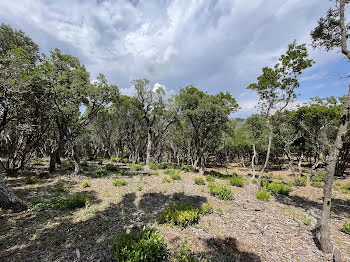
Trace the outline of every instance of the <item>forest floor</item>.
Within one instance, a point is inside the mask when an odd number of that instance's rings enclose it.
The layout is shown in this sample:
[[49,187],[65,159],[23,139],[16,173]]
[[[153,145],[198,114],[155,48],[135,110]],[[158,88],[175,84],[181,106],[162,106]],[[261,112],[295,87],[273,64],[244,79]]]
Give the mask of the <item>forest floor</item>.
[[[171,252],[175,252],[181,248],[183,241],[187,241],[194,255],[200,259],[205,258],[209,261],[330,261],[330,257],[323,254],[315,244],[313,231],[316,224],[316,218],[320,213],[322,198],[322,188],[293,187],[289,196],[272,196],[268,203],[255,198],[256,186],[247,175],[249,170],[241,169],[233,166],[228,169],[228,173],[236,172],[245,176],[246,182],[243,188],[230,186],[234,191],[234,199],[229,201],[220,200],[209,194],[207,187],[194,184],[194,178],[201,176],[197,173],[181,171],[182,180],[178,181],[164,182],[164,177],[168,176],[159,169],[159,175],[149,175],[143,171],[135,172],[127,172],[121,177],[127,179],[127,185],[118,187],[112,185],[112,181],[118,176],[111,172],[106,177],[98,178],[90,176],[99,165],[94,162],[89,162],[89,167],[85,167],[84,175],[73,177],[66,175],[67,171],[62,168],[48,178],[33,184],[26,184],[24,175],[4,180],[25,203],[31,203],[32,208],[19,213],[2,211],[0,219],[0,261],[77,261],[77,252],[81,257],[81,261],[111,261],[110,244],[120,229],[130,228],[136,225],[149,225],[158,229],[165,239]],[[214,207],[214,213],[202,216],[198,224],[184,229],[166,224],[157,224],[157,215],[167,207],[175,203],[188,203],[197,207],[208,202]],[[336,246],[341,250],[344,261],[350,261],[350,235],[341,232],[340,228],[345,219],[350,217],[350,193],[335,191],[332,203],[331,234]],[[66,191],[67,195],[83,191],[93,199],[87,207],[70,210],[47,208],[39,203],[45,203],[60,194],[56,191]],[[270,172],[281,181],[293,181],[293,176],[287,170]],[[224,176],[215,178],[217,183],[229,184]],[[87,179],[91,182],[91,186],[83,189],[81,182]],[[35,168],[44,170],[47,166],[47,160],[44,165]],[[225,175],[227,169],[214,169]],[[342,184],[350,182],[348,178],[337,182]]]

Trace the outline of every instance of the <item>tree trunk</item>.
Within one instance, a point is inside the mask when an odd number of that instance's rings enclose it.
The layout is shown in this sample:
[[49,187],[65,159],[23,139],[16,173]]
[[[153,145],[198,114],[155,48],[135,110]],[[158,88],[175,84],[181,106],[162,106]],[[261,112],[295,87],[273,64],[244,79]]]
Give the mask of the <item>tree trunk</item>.
[[202,175],[204,175],[205,169],[204,152],[204,151],[201,147],[200,149],[199,156],[199,173]]
[[[61,151],[62,151],[65,144],[65,140],[63,136],[61,136],[60,139],[57,149],[50,155],[50,161],[49,170],[50,172],[54,172],[56,169],[56,164],[61,164],[60,157]],[[58,163],[57,161],[58,159]]]
[[77,145],[74,145],[73,147],[73,151],[72,153],[74,161],[74,170],[72,174],[70,175],[74,176],[77,176],[79,174],[80,170],[80,158],[78,154],[78,149]]
[[6,210],[6,209],[10,209],[17,210],[17,211],[26,209],[26,205],[18,198],[10,188],[6,186],[1,177],[0,178],[0,207]]
[[148,130],[147,142],[146,157],[146,166],[148,169],[150,162],[151,164],[151,158],[152,142],[152,134],[150,128]]
[[303,152],[298,160],[298,167],[299,173],[298,177],[300,178],[302,175],[302,166],[301,168],[303,157]]
[[259,172],[258,181],[258,191],[262,190],[261,189],[261,179],[267,166],[269,159],[271,149],[273,134],[273,128],[269,120],[268,119],[269,135],[268,144],[268,148],[264,165],[260,173]]
[[245,157],[241,156],[242,165],[244,169],[246,168],[244,160],[244,158]]
[[253,144],[253,154],[251,164],[253,172],[252,180],[253,178],[254,180],[256,175],[255,172],[255,167],[256,151],[255,144]]
[[336,170],[336,166],[338,159],[340,151],[342,148],[344,141],[348,128],[350,109],[350,84],[349,89],[348,95],[345,102],[342,110],[342,114],[340,119],[340,123],[336,139],[331,149],[328,161],[327,170],[325,180],[325,184],[323,194],[324,194],[323,201],[322,213],[320,223],[320,241],[321,247],[324,252],[328,253],[332,252],[333,246],[330,237],[330,226],[329,224],[331,207],[332,189],[333,181]]
[[289,152],[286,151],[286,155],[288,159],[288,162],[289,168],[295,178],[296,174],[293,166],[293,160],[290,156]]

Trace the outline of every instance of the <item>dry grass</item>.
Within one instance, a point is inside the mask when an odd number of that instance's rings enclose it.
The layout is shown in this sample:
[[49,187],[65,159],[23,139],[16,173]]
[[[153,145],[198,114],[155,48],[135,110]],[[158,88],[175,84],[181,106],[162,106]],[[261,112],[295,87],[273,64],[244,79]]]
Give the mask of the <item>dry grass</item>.
[[[322,188],[294,188],[289,196],[272,196],[270,202],[262,202],[255,198],[256,185],[249,182],[248,171],[233,167],[228,170],[230,175],[234,171],[245,176],[248,183],[242,188],[236,187],[234,201],[224,201],[211,196],[205,187],[193,183],[195,177],[199,177],[198,173],[187,173],[181,172],[182,180],[162,183],[164,175],[162,170],[159,175],[148,175],[144,172],[126,172],[124,176],[111,173],[106,177],[98,178],[92,177],[95,169],[101,167],[91,162],[85,170],[85,176],[77,177],[67,177],[65,170],[60,170],[51,178],[42,180],[39,184],[25,185],[23,176],[6,180],[21,198],[28,202],[35,197],[51,198],[56,194],[55,189],[59,179],[68,187],[68,194],[84,192],[90,195],[93,200],[87,207],[74,210],[56,210],[52,209],[30,210],[19,213],[3,213],[0,219],[0,261],[73,261],[76,257],[76,248],[80,251],[82,261],[111,261],[109,245],[111,240],[120,229],[147,224],[157,228],[164,237],[171,251],[177,252],[186,238],[196,257],[206,257],[211,261],[329,261],[329,257],[323,256],[314,243],[312,233],[321,204]],[[157,217],[160,212],[175,203],[187,203],[199,208],[208,201],[214,208],[214,213],[203,216],[197,225],[184,229],[157,224]],[[338,231],[345,217],[350,217],[350,196],[337,191],[334,194],[332,220],[332,237],[341,249],[344,257],[350,257],[350,236]],[[224,176],[216,177],[217,182],[229,185],[229,181],[225,179],[226,169],[215,169]],[[111,183],[117,177],[127,179],[127,186],[116,187]],[[284,180],[293,180],[289,173],[285,172],[273,172],[274,176],[283,176]],[[84,179],[89,179],[91,186],[87,188],[82,188],[81,183]],[[143,191],[137,190],[142,185]]]

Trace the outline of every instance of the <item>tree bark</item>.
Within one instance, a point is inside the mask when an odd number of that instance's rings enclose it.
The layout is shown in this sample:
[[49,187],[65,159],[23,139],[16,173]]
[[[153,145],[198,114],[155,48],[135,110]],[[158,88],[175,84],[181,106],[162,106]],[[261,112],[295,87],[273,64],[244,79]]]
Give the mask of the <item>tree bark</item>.
[[350,84],[349,87],[349,91],[345,102],[342,110],[342,114],[340,119],[340,123],[336,139],[332,146],[328,160],[327,170],[325,180],[325,184],[323,194],[324,194],[323,201],[322,213],[320,223],[320,241],[321,247],[324,252],[328,253],[332,252],[333,246],[330,237],[330,226],[329,224],[331,207],[332,189],[333,182],[334,176],[336,172],[336,166],[338,159],[340,151],[343,145],[346,133],[347,133],[349,120],[350,110]]
[[27,208],[25,204],[20,200],[10,188],[6,186],[1,177],[0,178],[0,207],[6,210],[7,209],[12,209],[17,211],[26,209]]
[[301,168],[303,157],[303,153],[302,153],[298,160],[298,167],[299,173],[298,177],[300,178],[302,175],[302,166]]
[[59,142],[57,149],[50,155],[50,161],[49,170],[50,172],[54,172],[56,169],[56,164],[61,164],[60,157],[60,155],[64,147],[65,143],[65,141],[64,136],[61,136]]
[[147,141],[146,158],[146,166],[148,169],[150,162],[151,164],[151,158],[152,142],[152,133],[149,127],[148,132]]
[[78,153],[78,149],[77,145],[74,145],[73,147],[73,151],[72,153],[74,161],[74,170],[72,174],[70,175],[74,176],[77,176],[79,174],[80,170],[80,158]]
[[258,191],[262,190],[261,189],[261,179],[267,166],[269,159],[271,149],[273,134],[273,127],[269,120],[268,119],[269,135],[268,144],[268,148],[264,165],[260,173],[259,172],[258,181]]
[[253,178],[254,180],[256,175],[255,170],[255,165],[256,155],[256,151],[255,144],[253,144],[253,154],[251,164],[253,172],[252,180]]

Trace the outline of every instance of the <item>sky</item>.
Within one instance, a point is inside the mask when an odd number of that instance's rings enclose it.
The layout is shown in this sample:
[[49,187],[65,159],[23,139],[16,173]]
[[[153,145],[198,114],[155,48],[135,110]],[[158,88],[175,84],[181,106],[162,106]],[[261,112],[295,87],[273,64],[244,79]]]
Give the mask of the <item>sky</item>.
[[306,43],[309,49],[310,56],[316,63],[301,76],[298,103],[302,103],[312,97],[342,96],[347,93],[348,80],[344,78],[349,70],[349,63],[339,51],[327,52],[321,49],[312,49],[310,33],[317,24],[318,19],[324,15],[332,3],[328,0],[165,0],[89,0],[58,0],[0,0],[0,23],[10,24],[14,28],[24,30],[40,47],[42,52],[46,54],[54,48],[78,57],[90,73],[92,81],[99,73],[105,74],[110,84],[117,84],[123,94],[132,95],[133,89],[130,80],[140,78],[148,78],[155,87],[164,86],[169,94],[174,94],[181,88],[192,84],[198,88],[212,94],[222,91],[231,93],[237,100],[241,108],[235,117],[245,117],[256,111],[258,97],[255,92],[245,88],[255,82],[264,66],[273,66],[290,42]]

